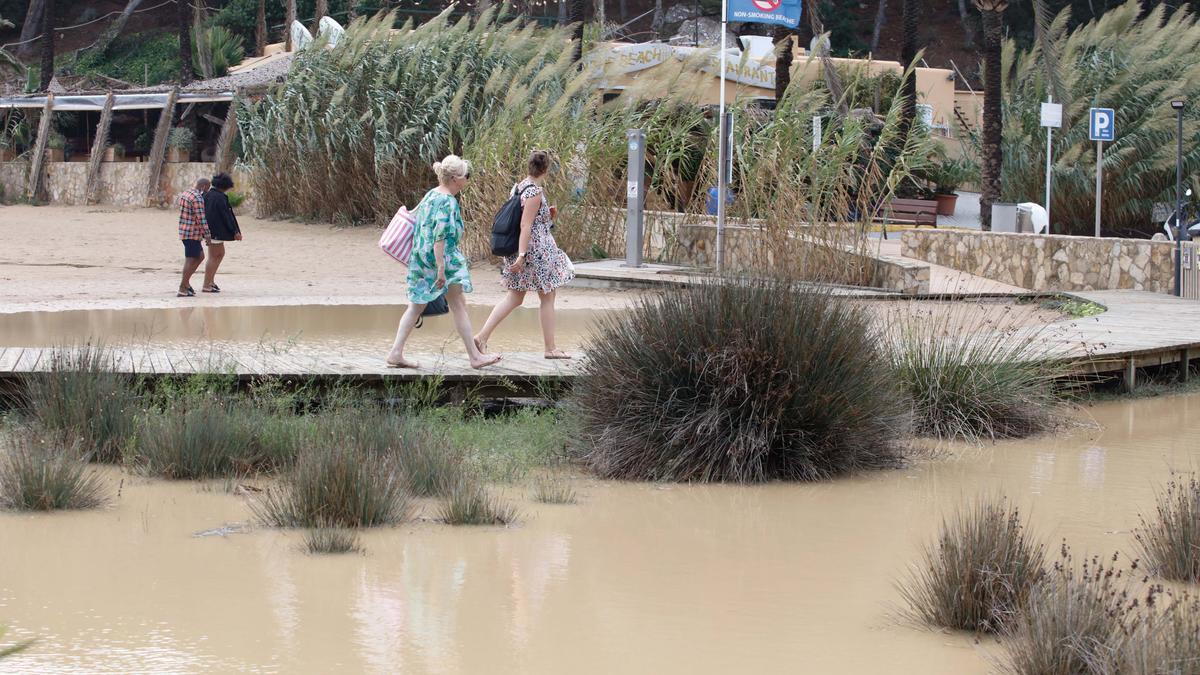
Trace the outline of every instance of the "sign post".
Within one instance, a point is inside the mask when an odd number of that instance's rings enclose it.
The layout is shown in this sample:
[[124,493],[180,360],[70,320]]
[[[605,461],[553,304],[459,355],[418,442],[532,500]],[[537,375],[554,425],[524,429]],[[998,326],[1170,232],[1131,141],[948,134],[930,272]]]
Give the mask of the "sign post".
[[1095,235],[1098,239],[1101,235],[1102,174],[1103,150],[1103,143],[1115,140],[1115,114],[1113,109],[1103,108],[1091,108],[1089,116],[1089,139],[1097,142],[1096,157],[1096,193],[1095,216]]
[[819,115],[812,118],[812,127],[813,139],[812,143],[813,153],[818,151],[822,141],[823,127],[822,119]]
[[728,183],[731,176],[731,149],[728,139],[732,131],[726,117],[727,27],[728,22],[757,23],[780,25],[793,29],[798,27],[802,11],[801,0],[722,0],[720,59],[719,129],[717,241],[716,261],[718,274],[724,270],[724,234]]
[[1048,97],[1047,102],[1041,105],[1041,125],[1047,128],[1046,164],[1045,179],[1045,192],[1044,207],[1047,213],[1047,234],[1049,230],[1052,172],[1052,135],[1053,129],[1062,127],[1062,105],[1053,103],[1052,97]]
[[642,253],[644,220],[645,144],[645,135],[643,130],[630,128],[627,132],[628,165],[627,188],[627,209],[626,258],[624,267],[642,267]]

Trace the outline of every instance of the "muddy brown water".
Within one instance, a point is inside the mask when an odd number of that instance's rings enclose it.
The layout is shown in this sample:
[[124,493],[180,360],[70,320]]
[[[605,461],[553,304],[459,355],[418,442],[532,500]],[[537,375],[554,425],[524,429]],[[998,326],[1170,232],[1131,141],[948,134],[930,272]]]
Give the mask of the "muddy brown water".
[[194,534],[250,521],[246,499],[213,486],[145,480],[114,471],[107,476],[114,489],[124,480],[120,499],[103,511],[42,515],[0,514],[0,623],[10,625],[9,638],[38,637],[30,652],[0,664],[0,671],[52,673],[150,672],[393,673],[983,673],[992,670],[993,642],[912,627],[894,618],[899,597],[894,584],[916,559],[919,544],[933,536],[941,516],[978,493],[1004,491],[1030,512],[1033,528],[1053,549],[1064,536],[1079,554],[1129,551],[1139,512],[1148,512],[1171,467],[1188,469],[1200,460],[1200,396],[1098,404],[1075,414],[1086,425],[1055,436],[978,447],[948,446],[942,456],[907,468],[819,484],[775,484],[755,487],[651,485],[578,480],[579,505],[536,505],[519,484],[504,488],[523,510],[522,523],[512,528],[455,528],[424,521],[365,533],[363,554],[319,558],[300,552],[300,534],[255,528],[225,536]]
[[[337,350],[386,352],[390,348],[404,305],[300,305],[292,306],[236,306],[119,310],[73,310],[53,312],[25,312],[0,315],[0,346],[52,346],[76,343],[102,335],[108,344],[127,344],[198,349],[255,348],[301,352]],[[541,351],[543,345],[537,302],[531,302],[532,306],[519,308],[498,328],[489,345],[491,349],[509,351]],[[463,347],[449,315],[427,317],[422,328],[414,330],[407,349],[414,352],[462,351]],[[579,349],[591,332],[597,318],[611,310],[559,309],[556,314],[556,335],[560,348]],[[478,329],[489,316],[490,306],[468,305],[473,326]]]

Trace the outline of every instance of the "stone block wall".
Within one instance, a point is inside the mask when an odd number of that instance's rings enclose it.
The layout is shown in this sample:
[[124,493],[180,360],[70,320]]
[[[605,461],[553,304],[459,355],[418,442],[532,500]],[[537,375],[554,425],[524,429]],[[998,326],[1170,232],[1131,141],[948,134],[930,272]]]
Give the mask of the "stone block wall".
[[[843,256],[848,266],[857,270],[864,263],[873,270],[871,286],[908,294],[929,293],[930,270],[928,266],[889,256],[869,257],[853,250],[833,251],[828,244],[815,242],[810,246],[822,248],[823,252]],[[673,231],[674,244],[667,252],[667,261],[701,267],[716,267],[716,224],[688,224],[676,226]],[[751,272],[768,270],[777,263],[770,250],[764,251],[760,239],[761,235],[757,228],[741,226],[727,226],[725,230],[725,255],[728,268],[735,271]]]
[[[101,164],[98,196],[100,204],[130,207],[145,207],[149,178],[150,164],[142,162],[106,162]],[[82,205],[84,201],[88,166],[87,162],[46,162],[45,186],[51,204]],[[176,196],[201,177],[211,177],[213,169],[212,163],[169,163],[164,163],[160,184],[153,206],[163,206],[171,204]],[[0,162],[0,181],[9,199],[23,194],[26,188],[29,164],[25,162]],[[235,182],[234,191],[248,196],[237,211],[250,214],[254,209],[248,173],[235,170],[232,175]]]
[[1171,242],[1133,239],[1082,237],[1078,236],[921,229],[905,231],[902,235],[902,251],[904,256],[1036,291],[1067,291],[1129,289],[1168,293],[1173,290],[1174,268],[1174,246]]

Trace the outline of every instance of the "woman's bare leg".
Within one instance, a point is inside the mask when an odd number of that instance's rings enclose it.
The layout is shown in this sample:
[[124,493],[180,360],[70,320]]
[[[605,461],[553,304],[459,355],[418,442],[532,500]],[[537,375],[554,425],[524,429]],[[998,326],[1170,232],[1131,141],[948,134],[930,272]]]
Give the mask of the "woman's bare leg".
[[225,247],[223,243],[214,242],[210,242],[208,249],[207,263],[205,268],[204,279],[202,287],[205,290],[211,290],[215,282],[215,275],[225,255]]
[[447,289],[446,298],[457,331],[462,339],[468,355],[471,366],[477,369],[494,364],[499,361],[501,357],[495,354],[485,354],[480,352],[475,343],[472,333],[472,328],[466,306],[465,296],[460,284],[453,284]]
[[394,343],[386,358],[387,364],[408,368],[418,368],[419,364],[405,359],[403,352],[406,342],[425,308],[425,304],[410,303],[401,318]]
[[567,359],[572,357],[557,348],[555,335],[556,327],[555,304],[556,292],[552,290],[547,293],[539,293],[540,302],[539,315],[542,328],[545,352],[545,357],[551,359]]
[[485,323],[475,335],[474,340],[480,349],[486,349],[487,344],[496,328],[517,308],[522,305],[525,297],[525,291],[510,290],[505,296],[494,308]]

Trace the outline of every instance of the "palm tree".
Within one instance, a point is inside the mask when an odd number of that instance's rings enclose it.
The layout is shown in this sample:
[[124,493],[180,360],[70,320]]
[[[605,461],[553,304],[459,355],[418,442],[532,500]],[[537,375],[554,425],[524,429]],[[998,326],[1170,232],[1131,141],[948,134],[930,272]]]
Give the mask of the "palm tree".
[[793,61],[793,41],[795,32],[784,26],[776,25],[773,31],[773,36],[776,52],[776,60],[775,71],[776,75],[775,98],[777,103],[782,100],[785,92],[790,84],[790,73]]
[[285,35],[286,50],[290,52],[293,48],[292,35],[292,25],[297,19],[297,13],[296,0],[286,0],[286,15],[284,31]]
[[257,56],[264,56],[267,42],[267,29],[265,5],[266,0],[258,0],[256,18],[255,43],[256,50],[255,52]]
[[881,37],[882,29],[885,23],[887,6],[887,0],[878,0],[877,11],[872,34],[869,51],[874,54],[878,49],[879,42]]
[[1001,194],[1001,176],[1003,161],[1002,132],[1002,43],[1003,13],[1008,7],[1008,0],[972,0],[982,15],[983,32],[984,90],[982,157],[982,192],[980,202],[982,230],[991,231],[991,207]]
[[[903,0],[903,36],[901,60],[906,68],[915,62],[918,56],[919,48],[919,0]],[[905,79],[902,86],[903,104],[903,114],[900,126],[901,138],[906,138],[916,118],[917,93],[916,78],[916,71],[912,70]]]
[[48,91],[55,69],[55,48],[54,31],[55,25],[54,16],[55,10],[53,0],[43,0],[41,62],[40,80],[41,90]]
[[192,53],[191,38],[191,8],[189,0],[177,0],[177,22],[180,64],[180,84],[189,84],[193,79]]
[[[8,69],[11,69],[17,72],[22,72],[24,67],[15,55],[0,47],[0,71]],[[0,29],[13,28],[14,24],[0,17]]]

